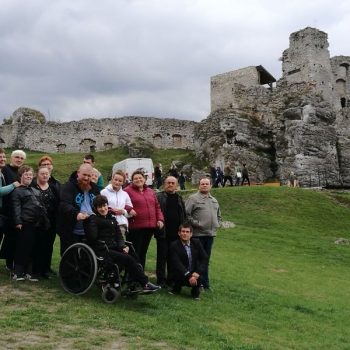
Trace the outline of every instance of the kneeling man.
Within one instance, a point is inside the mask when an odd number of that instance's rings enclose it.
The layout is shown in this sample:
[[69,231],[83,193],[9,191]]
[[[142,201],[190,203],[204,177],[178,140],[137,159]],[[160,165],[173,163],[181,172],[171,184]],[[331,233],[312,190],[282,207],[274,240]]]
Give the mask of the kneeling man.
[[191,286],[191,295],[195,300],[199,299],[201,280],[201,275],[206,268],[208,263],[208,257],[201,243],[198,239],[192,238],[192,227],[188,224],[182,224],[179,228],[179,239],[171,244],[170,249],[170,255],[171,257],[174,280],[174,284],[170,294],[180,294],[182,286]]

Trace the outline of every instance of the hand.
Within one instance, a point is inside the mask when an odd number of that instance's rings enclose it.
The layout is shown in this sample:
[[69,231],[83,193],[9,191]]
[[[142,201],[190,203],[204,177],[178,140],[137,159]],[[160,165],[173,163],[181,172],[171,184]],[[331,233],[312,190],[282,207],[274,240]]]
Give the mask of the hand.
[[164,227],[164,223],[161,221],[157,221],[157,226],[160,230],[161,229]]
[[127,254],[128,254],[129,250],[129,247],[127,246],[123,248],[123,252]]
[[124,215],[125,211],[124,209],[120,209],[114,208],[116,209],[113,209],[114,214],[117,215]]
[[13,182],[13,185],[16,187],[20,186],[20,183],[18,181],[14,181],[16,182]]
[[90,216],[86,213],[81,213],[81,212],[77,214],[77,221],[81,221],[86,219]]
[[197,279],[196,278],[192,276],[189,280],[189,283],[192,287],[197,286]]
[[132,217],[137,216],[137,214],[135,210],[133,209],[131,209],[129,213],[129,217],[130,216]]
[[192,274],[192,278],[193,277],[197,279],[199,278],[199,274],[195,272],[193,272]]
[[21,230],[22,228],[22,224],[18,224],[14,227],[17,227],[15,228]]

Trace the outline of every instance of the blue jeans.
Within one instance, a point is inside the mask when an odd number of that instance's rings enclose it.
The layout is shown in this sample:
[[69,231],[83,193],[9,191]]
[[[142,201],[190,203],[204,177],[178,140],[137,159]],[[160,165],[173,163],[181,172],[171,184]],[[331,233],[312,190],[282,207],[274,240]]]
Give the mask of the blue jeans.
[[212,248],[214,241],[214,237],[210,236],[201,236],[203,237],[198,236],[197,238],[200,240],[203,247],[208,256],[208,264],[203,272],[201,280],[204,288],[210,288],[209,277],[209,264],[211,253]]

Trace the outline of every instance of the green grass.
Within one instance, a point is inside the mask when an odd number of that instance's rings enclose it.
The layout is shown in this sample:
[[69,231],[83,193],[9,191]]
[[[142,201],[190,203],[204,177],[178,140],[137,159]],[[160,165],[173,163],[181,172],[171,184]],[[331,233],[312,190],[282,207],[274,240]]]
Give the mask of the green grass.
[[[238,349],[242,350],[275,349],[349,349],[350,326],[349,277],[350,246],[333,244],[340,237],[350,239],[350,195],[343,192],[318,192],[309,190],[258,186],[254,187],[229,187],[212,190],[214,195],[219,201],[224,220],[234,221],[236,228],[220,229],[214,245],[210,269],[213,292],[202,293],[200,302],[191,301],[188,288],[179,296],[168,295],[165,290],[151,296],[141,296],[135,300],[123,299],[112,305],[104,305],[96,288],[79,297],[69,295],[62,290],[57,279],[41,282],[36,285],[27,283],[21,284],[9,281],[4,269],[0,268],[0,326],[2,333],[0,348],[27,349],[98,349],[102,348],[141,349]],[[155,264],[155,245],[152,241],[146,269],[153,281]],[[54,262],[56,270],[59,259],[56,248]],[[99,152],[97,160],[103,159]]]

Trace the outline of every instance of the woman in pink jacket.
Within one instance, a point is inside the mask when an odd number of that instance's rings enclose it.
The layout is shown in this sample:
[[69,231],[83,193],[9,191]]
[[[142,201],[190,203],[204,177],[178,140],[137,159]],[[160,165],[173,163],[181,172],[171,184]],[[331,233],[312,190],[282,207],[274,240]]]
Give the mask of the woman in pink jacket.
[[156,231],[163,228],[164,224],[164,218],[154,191],[145,184],[146,180],[143,171],[137,170],[132,173],[132,183],[124,189],[128,194],[133,204],[133,208],[136,214],[133,217],[129,218],[129,231],[127,235],[127,239],[132,242],[143,268],[145,268],[146,256],[149,245],[152,237]]

